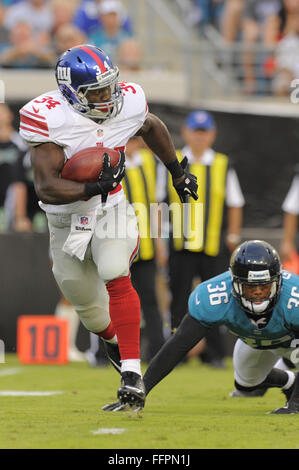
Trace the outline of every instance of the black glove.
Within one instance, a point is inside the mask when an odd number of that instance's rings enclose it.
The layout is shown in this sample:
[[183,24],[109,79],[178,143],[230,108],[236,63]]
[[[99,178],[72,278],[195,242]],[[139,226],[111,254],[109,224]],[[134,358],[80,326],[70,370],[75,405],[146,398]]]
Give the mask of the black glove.
[[176,178],[173,177],[173,185],[177,192],[179,196],[182,203],[187,202],[187,197],[190,196],[196,200],[198,199],[197,188],[198,190],[197,177],[194,175],[186,172],[185,169],[187,167],[188,159],[186,155],[180,164],[183,171],[183,176]]
[[113,167],[111,166],[110,159],[109,155],[106,153],[104,154],[103,167],[102,171],[99,177],[99,181],[97,183],[100,189],[100,194],[107,194],[111,191],[116,188],[123,177],[125,172],[125,155],[123,151],[119,151],[121,156],[119,161],[117,165]]
[[85,192],[86,196],[91,197],[97,195],[102,195],[102,201],[106,203],[107,197],[109,192],[114,190],[118,185],[124,176],[125,172],[125,153],[119,149],[120,159],[117,165],[113,167],[111,166],[110,159],[108,153],[104,153],[103,166],[102,170],[99,176],[99,180],[94,183],[85,183]]

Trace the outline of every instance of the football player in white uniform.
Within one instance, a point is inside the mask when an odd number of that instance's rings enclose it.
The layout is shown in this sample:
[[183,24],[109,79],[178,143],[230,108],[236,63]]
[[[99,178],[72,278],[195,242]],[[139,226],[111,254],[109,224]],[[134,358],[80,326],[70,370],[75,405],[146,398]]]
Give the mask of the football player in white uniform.
[[[179,163],[167,128],[156,116],[149,113],[144,93],[141,87],[134,83],[118,83],[119,72],[104,51],[94,46],[82,45],[68,50],[59,57],[56,67],[56,77],[59,89],[42,95],[27,103],[20,111],[20,135],[31,147],[31,158],[34,171],[35,188],[42,208],[47,213],[54,276],[65,297],[72,303],[85,327],[103,339],[110,359],[121,374],[121,385],[118,391],[120,403],[143,408],[145,399],[145,394],[140,365],[140,301],[130,281],[130,266],[138,251],[138,231],[135,213],[126,202],[121,183],[125,170],[125,144],[134,135],[140,135],[151,149],[161,160],[172,174],[174,185],[182,201],[187,201],[188,196],[198,199],[196,177],[185,172],[185,166]],[[82,183],[61,178],[61,172],[65,162],[80,150],[95,146],[118,149],[121,156],[117,166],[112,167],[106,153],[102,171],[97,182]],[[115,228],[112,236],[104,225]]]

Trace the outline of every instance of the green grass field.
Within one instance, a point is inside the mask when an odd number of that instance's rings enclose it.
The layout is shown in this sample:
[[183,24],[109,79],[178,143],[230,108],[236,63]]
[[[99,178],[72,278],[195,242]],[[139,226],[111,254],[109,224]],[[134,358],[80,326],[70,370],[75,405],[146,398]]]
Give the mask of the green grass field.
[[[101,406],[115,400],[119,377],[112,367],[102,368],[92,368],[87,364],[71,364],[63,366],[21,365],[15,355],[6,354],[6,364],[0,364],[0,449],[188,449],[299,449],[299,415],[282,416],[266,414],[271,410],[284,404],[284,398],[280,390],[270,390],[263,398],[230,398],[229,393],[233,387],[233,370],[231,361],[227,360],[227,370],[213,370],[193,360],[186,365],[179,366],[150,393],[141,418],[130,416],[126,413],[110,413],[101,411]],[[4,391],[59,391],[64,393],[51,396],[3,396]],[[121,434],[111,434],[114,429],[120,430]],[[105,427],[110,434],[100,434]]]

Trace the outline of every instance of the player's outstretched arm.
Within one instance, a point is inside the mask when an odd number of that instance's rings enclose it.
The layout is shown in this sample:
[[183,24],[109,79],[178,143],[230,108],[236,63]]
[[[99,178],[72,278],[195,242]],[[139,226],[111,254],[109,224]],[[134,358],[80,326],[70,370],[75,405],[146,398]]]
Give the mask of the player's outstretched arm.
[[207,329],[197,320],[193,318],[190,314],[186,314],[174,335],[170,337],[160,350],[151,361],[144,376],[144,382],[147,395],[152,388],[160,382],[164,377],[170,373],[173,369],[196,344],[205,336]]
[[187,202],[187,197],[190,196],[198,200],[197,190],[198,188],[196,177],[186,172],[187,160],[186,156],[181,163],[177,160],[175,149],[169,132],[165,124],[156,116],[150,113],[142,126],[136,134],[142,137],[145,142],[153,152],[165,165],[172,175],[173,184],[180,198],[181,202]]

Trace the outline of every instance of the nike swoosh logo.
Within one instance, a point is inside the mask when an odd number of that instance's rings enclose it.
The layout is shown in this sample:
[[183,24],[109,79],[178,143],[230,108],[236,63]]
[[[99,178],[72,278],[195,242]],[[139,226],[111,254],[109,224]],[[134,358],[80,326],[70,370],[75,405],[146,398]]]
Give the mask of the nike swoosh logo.
[[32,107],[35,112],[35,113],[39,113],[39,109],[36,110],[33,105]]
[[117,173],[113,174],[114,179],[116,179],[119,175],[122,169],[123,168],[119,168]]
[[196,293],[195,300],[196,305],[199,305],[200,303],[200,299],[199,301],[198,296]]

